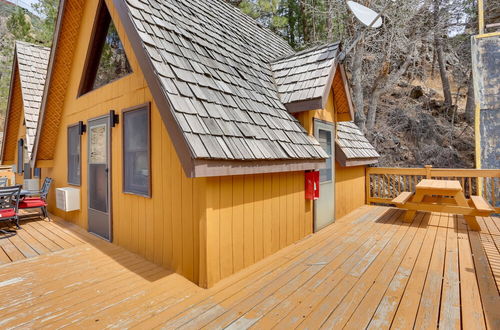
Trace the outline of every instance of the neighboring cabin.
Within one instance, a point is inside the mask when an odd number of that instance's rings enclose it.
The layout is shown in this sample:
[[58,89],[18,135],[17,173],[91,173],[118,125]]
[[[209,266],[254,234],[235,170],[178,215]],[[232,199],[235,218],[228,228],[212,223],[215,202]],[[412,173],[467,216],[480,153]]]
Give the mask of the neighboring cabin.
[[[32,160],[33,166],[42,168],[42,177],[51,176],[56,187],[72,186],[80,190],[81,210],[65,212],[56,208],[54,190],[50,196],[50,211],[98,235],[179,273],[201,286],[207,287],[335,221],[335,206],[339,217],[364,203],[364,166],[375,161],[378,154],[364,150],[372,149],[353,124],[338,125],[338,132],[335,123],[354,119],[345,72],[336,59],[340,49],[338,42],[295,53],[286,42],[231,6],[219,0],[200,1],[104,0],[99,1],[61,0],[55,38]],[[320,169],[320,198],[314,202],[305,198],[305,175]],[[341,158],[337,167],[335,159],[337,152]],[[340,147],[335,151],[335,140]]]
[[30,162],[37,126],[43,92],[45,83],[50,52],[49,48],[36,45],[20,41],[16,41],[15,45],[10,89],[4,127],[1,160],[2,165],[15,165],[16,178],[16,182],[21,183],[23,178],[31,178],[33,172],[30,166]]

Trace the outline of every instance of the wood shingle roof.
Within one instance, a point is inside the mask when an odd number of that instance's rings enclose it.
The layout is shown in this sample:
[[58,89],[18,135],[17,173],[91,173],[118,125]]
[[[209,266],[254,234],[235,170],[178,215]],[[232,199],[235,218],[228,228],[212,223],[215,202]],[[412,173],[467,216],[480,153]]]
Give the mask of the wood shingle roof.
[[127,0],[126,5],[129,16],[160,82],[162,91],[169,101],[175,120],[180,127],[194,159],[231,160],[277,160],[324,159],[326,155],[315,139],[309,137],[296,119],[290,115],[279,97],[273,78],[270,60],[294,53],[285,41],[267,30],[262,28],[253,20],[228,4],[218,0],[190,1]]
[[358,127],[354,122],[338,122],[337,125],[336,150],[336,158],[342,166],[351,166],[372,164],[377,163],[380,156]]
[[[124,31],[175,148],[187,177],[244,174],[317,169],[323,166],[327,155],[314,137],[309,136],[288,107],[297,98],[295,93],[299,93],[299,100],[314,100],[298,111],[317,110],[318,99],[323,104],[327,97],[316,97],[321,89],[328,95],[334,74],[339,65],[335,60],[339,47],[338,43],[322,46],[297,53],[283,39],[262,26],[236,8],[220,0],[161,0],[113,0],[105,3],[113,6],[113,19],[119,18]],[[65,13],[73,13],[71,4],[82,4],[81,0],[61,0],[54,46],[65,40],[59,35],[71,33],[62,29]],[[32,162],[38,160],[38,144],[42,145],[40,160],[51,160],[53,156],[50,146],[56,142],[46,134],[44,141],[40,144],[41,134],[37,139]],[[42,103],[42,117],[40,121],[44,127],[46,105],[50,97],[47,88]],[[49,68],[49,80],[56,57],[65,56],[57,50],[52,53]],[[60,119],[53,111],[47,110],[58,120],[50,120],[50,125],[59,125]],[[66,46],[75,48],[76,39],[73,34]],[[294,75],[285,70],[286,65],[294,65]],[[57,62],[67,71],[68,63]]]
[[16,41],[15,46],[15,56],[20,79],[23,104],[24,116],[26,128],[26,144],[29,156],[31,154],[35,137],[43,92],[47,74],[47,69],[50,52],[50,48],[36,45],[20,41]]
[[325,104],[330,88],[335,70],[336,65],[335,61],[341,45],[337,42],[305,50],[272,62],[272,68],[275,80],[281,100],[290,112],[293,112],[324,108]]

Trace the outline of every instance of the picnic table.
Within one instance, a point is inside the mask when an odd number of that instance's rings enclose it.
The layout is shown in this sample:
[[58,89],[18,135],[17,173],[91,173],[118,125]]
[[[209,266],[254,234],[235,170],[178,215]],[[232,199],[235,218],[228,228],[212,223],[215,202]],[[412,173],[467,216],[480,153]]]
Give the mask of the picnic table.
[[473,196],[469,199],[466,199],[463,189],[459,181],[455,180],[442,180],[424,179],[417,184],[415,193],[411,192],[403,192],[391,201],[399,208],[406,209],[404,221],[408,222],[412,221],[417,211],[439,212],[463,215],[471,229],[479,232],[480,228],[475,216],[490,216],[495,210],[486,200],[480,196]]

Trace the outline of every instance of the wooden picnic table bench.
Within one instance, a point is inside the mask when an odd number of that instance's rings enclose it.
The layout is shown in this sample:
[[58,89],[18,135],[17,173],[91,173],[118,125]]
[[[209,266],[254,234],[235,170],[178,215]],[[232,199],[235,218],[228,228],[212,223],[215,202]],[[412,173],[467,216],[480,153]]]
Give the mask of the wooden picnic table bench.
[[473,196],[469,199],[466,199],[460,182],[456,180],[440,180],[424,179],[417,184],[415,193],[411,192],[403,192],[391,201],[399,208],[407,210],[404,219],[407,223],[412,221],[417,211],[439,212],[463,215],[472,230],[476,231],[480,231],[480,227],[475,216],[488,216],[495,212],[494,208],[481,196]]

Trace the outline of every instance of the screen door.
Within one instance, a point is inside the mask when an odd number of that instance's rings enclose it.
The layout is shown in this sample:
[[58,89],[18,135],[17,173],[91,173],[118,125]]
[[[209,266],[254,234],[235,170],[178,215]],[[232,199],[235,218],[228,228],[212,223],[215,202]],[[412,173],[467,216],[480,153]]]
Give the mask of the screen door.
[[335,185],[334,158],[335,136],[334,124],[316,120],[314,122],[314,135],[329,157],[326,161],[326,167],[320,170],[320,187],[319,192],[320,196],[314,203],[314,231],[317,231],[334,222],[335,208]]
[[111,228],[110,195],[111,178],[110,167],[110,145],[109,116],[91,120],[88,123],[88,217],[88,224],[89,232],[93,233],[107,240],[111,241]]

